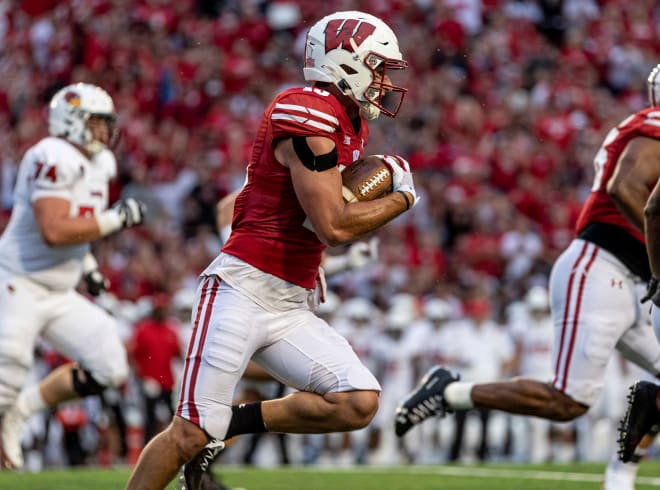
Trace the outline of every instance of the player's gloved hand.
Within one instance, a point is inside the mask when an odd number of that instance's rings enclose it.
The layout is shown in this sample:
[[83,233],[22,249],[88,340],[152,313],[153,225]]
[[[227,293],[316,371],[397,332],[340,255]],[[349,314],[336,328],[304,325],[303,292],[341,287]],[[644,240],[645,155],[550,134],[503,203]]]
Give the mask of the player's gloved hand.
[[410,194],[413,199],[409,207],[409,209],[415,206],[420,199],[417,195],[415,189],[411,170],[408,162],[400,156],[392,155],[383,155],[383,160],[390,169],[393,181],[393,192],[405,192]]
[[117,201],[112,207],[110,211],[115,211],[119,216],[122,224],[122,228],[132,227],[143,223],[146,210],[144,203],[132,198],[128,198]]
[[351,269],[359,269],[375,262],[378,260],[378,248],[379,240],[377,237],[373,237],[367,242],[357,242],[351,245],[347,253],[348,265]]
[[83,274],[82,278],[85,284],[86,289],[92,296],[96,297],[110,288],[110,281],[99,271],[98,264],[94,256],[90,251],[82,258],[82,270]]
[[97,297],[102,293],[107,291],[110,286],[110,282],[98,269],[94,269],[83,274],[83,280],[85,284],[86,289],[91,296]]
[[375,237],[366,242],[357,242],[351,245],[346,253],[338,255],[325,255],[323,262],[323,267],[326,275],[330,276],[349,269],[359,269],[375,262],[378,258],[378,245],[379,239]]
[[650,299],[656,306],[660,307],[660,280],[654,277],[652,277],[648,282],[646,294],[641,298],[640,302],[644,303]]
[[111,208],[100,214],[96,218],[102,237],[122,229],[138,225],[143,223],[146,210],[146,206],[141,202],[133,198],[128,198],[117,201]]

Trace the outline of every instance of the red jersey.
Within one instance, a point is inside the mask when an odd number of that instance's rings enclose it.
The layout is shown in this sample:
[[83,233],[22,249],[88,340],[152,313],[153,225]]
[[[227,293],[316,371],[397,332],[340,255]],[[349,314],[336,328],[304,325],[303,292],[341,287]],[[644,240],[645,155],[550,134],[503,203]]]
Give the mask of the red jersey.
[[360,131],[356,132],[343,106],[331,93],[315,87],[289,89],[279,94],[265,111],[253,147],[247,170],[246,182],[235,203],[231,237],[223,248],[224,252],[240,259],[263,271],[302,287],[310,289],[314,288],[324,246],[313,231],[303,226],[307,217],[296,197],[289,169],[276,161],[273,150],[279,140],[295,136],[320,136],[333,139],[337,149],[339,168],[347,166],[362,156],[368,137],[367,121],[361,117]]
[[618,160],[629,142],[635,137],[644,137],[660,139],[660,111],[654,107],[642,110],[635,114],[630,116],[609,132],[594,159],[595,177],[591,192],[582,209],[577,222],[576,229],[578,234],[582,231],[591,223],[606,223],[620,227],[640,242],[644,243],[644,237],[619,211],[614,203],[607,193],[606,187],[608,182],[615,170]]

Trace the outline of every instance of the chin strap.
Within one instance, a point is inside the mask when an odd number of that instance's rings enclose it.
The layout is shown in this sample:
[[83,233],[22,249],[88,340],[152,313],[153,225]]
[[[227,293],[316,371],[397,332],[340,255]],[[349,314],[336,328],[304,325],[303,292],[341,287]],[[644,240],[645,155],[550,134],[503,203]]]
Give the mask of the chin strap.
[[381,112],[376,106],[368,102],[360,101],[360,108],[361,106],[360,112],[361,116],[368,120],[375,120],[380,116]]
[[84,147],[90,154],[95,155],[100,152],[106,148],[106,145],[105,145],[99,141],[95,140],[92,140],[92,141],[84,145]]
[[380,109],[373,104],[367,101],[358,100],[355,96],[348,83],[345,79],[341,79],[336,85],[344,95],[349,97],[355,101],[360,107],[360,115],[368,120],[373,120],[378,118],[381,113]]

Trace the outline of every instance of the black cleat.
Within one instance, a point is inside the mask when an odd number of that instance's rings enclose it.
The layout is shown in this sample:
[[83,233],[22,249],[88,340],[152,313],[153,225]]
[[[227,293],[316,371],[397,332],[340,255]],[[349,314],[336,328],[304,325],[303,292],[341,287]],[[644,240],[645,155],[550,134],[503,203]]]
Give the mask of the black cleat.
[[634,459],[634,452],[644,435],[651,433],[657,433],[660,429],[660,413],[657,408],[656,401],[660,386],[648,381],[636,381],[629,389],[627,410],[618,427],[618,454],[620,461],[629,462]]
[[189,462],[182,467],[180,478],[180,490],[230,490],[229,488],[215,480],[210,469],[212,463],[220,452],[225,448],[224,442],[215,439],[210,442]]
[[414,426],[432,416],[438,415],[442,416],[451,411],[447,405],[443,394],[447,385],[458,380],[459,376],[452,375],[449,370],[436,365],[428,371],[420,381],[417,386],[399,405],[396,410],[395,421],[395,431],[397,436],[401,437]]

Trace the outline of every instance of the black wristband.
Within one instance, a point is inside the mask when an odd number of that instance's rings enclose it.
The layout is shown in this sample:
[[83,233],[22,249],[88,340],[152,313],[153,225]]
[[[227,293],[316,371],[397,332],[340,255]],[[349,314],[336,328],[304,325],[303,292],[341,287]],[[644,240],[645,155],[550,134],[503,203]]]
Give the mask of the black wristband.
[[412,204],[406,192],[401,190],[397,190],[396,192],[400,193],[404,198],[406,202],[406,210],[408,210],[411,208],[411,204]]

